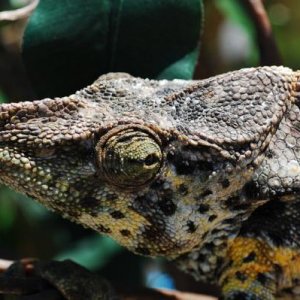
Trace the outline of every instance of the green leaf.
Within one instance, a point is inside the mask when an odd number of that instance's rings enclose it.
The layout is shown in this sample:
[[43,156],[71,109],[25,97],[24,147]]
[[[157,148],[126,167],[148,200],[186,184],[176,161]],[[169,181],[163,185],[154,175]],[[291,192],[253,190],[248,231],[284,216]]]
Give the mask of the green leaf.
[[108,237],[104,237],[96,234],[94,236],[86,238],[80,241],[68,251],[68,250],[61,253],[56,256],[55,259],[60,260],[70,259],[87,268],[91,270],[95,270],[100,268],[104,266],[110,259],[110,258],[123,249],[114,241]]
[[8,98],[7,97],[1,89],[0,92],[0,103],[4,103],[7,102]]
[[153,1],[131,0],[91,0],[82,2],[81,0],[60,0],[59,5],[53,0],[41,0],[36,10],[30,19],[24,35],[23,52],[24,61],[36,92],[42,97],[67,95],[91,83],[100,75],[104,73],[122,71],[137,76],[153,78],[181,78],[188,79],[192,78],[197,59],[199,40],[203,15],[202,0],[159,0]]
[[9,2],[12,8],[15,9],[23,7],[27,5],[32,1],[30,0],[10,0]]
[[16,214],[16,209],[15,202],[11,199],[16,198],[16,194],[7,188],[1,188],[0,191],[0,232],[4,232],[10,230],[15,220]]

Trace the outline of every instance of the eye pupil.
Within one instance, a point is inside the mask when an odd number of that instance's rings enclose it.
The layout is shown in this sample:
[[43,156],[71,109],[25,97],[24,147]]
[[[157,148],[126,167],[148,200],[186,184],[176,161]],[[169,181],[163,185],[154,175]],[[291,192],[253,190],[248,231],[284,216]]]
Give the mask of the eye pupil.
[[156,154],[150,154],[146,157],[145,161],[145,165],[147,166],[151,166],[159,162],[159,159]]

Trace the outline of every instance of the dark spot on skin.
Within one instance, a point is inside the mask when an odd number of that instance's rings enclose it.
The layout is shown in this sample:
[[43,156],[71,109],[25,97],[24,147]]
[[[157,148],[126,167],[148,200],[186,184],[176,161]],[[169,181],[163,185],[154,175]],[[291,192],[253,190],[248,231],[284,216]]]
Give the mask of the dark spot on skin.
[[234,218],[229,218],[224,220],[223,219],[222,224],[234,225],[236,223],[236,219]]
[[149,227],[146,227],[143,233],[144,238],[150,241],[158,241],[160,238],[161,234],[156,228],[152,226],[147,226]]
[[228,188],[230,186],[230,182],[227,178],[225,179],[221,182],[222,187],[224,188]]
[[146,255],[150,255],[150,252],[148,248],[144,247],[138,247],[135,249],[135,252],[139,253],[137,254]]
[[230,278],[226,277],[223,279],[222,286],[228,285],[227,284],[229,283],[229,279]]
[[250,252],[247,256],[243,258],[243,262],[246,263],[248,263],[254,261],[256,257],[256,253],[253,251],[251,252]]
[[153,189],[157,190],[161,188],[162,188],[162,187],[165,182],[165,181],[158,179],[156,180],[152,183],[150,187]]
[[176,170],[176,173],[179,175],[188,175],[193,173],[195,169],[195,165],[189,165],[191,164],[187,161],[183,160],[177,160],[173,162],[175,166]]
[[207,257],[203,254],[199,254],[197,260],[199,263],[207,261]]
[[109,214],[115,219],[121,219],[125,217],[123,213],[119,211],[114,211]]
[[97,231],[101,233],[107,234],[111,233],[111,229],[104,226],[100,224],[101,225],[97,226]]
[[212,252],[215,247],[213,243],[211,242],[204,245],[205,250],[206,249],[211,252]]
[[251,181],[247,183],[246,183],[242,190],[242,192],[245,196],[247,199],[252,200],[259,199],[260,194],[260,190],[259,189],[255,183],[256,182]]
[[208,212],[210,207],[209,206],[208,204],[200,204],[199,208],[198,209],[199,214],[200,213],[204,213]]
[[116,200],[118,199],[118,195],[113,193],[110,193],[106,195],[106,199],[111,201]]
[[229,268],[233,266],[234,262],[232,259],[230,259],[227,264],[227,265],[225,266]]
[[226,207],[230,209],[234,208],[233,207],[239,203],[239,197],[237,196],[231,196],[233,197],[229,197],[225,202]]
[[207,236],[209,232],[210,231],[207,231],[203,233],[202,237],[203,241]]
[[99,200],[93,197],[88,196],[81,199],[80,204],[85,208],[94,208],[98,206],[99,206],[99,202],[100,202]]
[[300,279],[298,278],[293,278],[292,280],[293,286],[297,286],[296,285],[298,286],[300,283]]
[[215,235],[221,231],[223,231],[223,229],[220,229],[216,228],[212,230],[211,233],[213,235]]
[[210,217],[209,215],[208,221],[210,222],[214,221],[217,217],[217,215],[211,215]]
[[265,286],[265,283],[266,285],[268,279],[266,275],[262,273],[258,273],[256,277],[256,280],[264,286]]
[[234,196],[229,198],[223,203],[225,203],[225,207],[226,207],[232,211],[243,210],[247,210],[251,206],[251,202],[241,203],[239,196]]
[[239,271],[238,270],[235,274],[236,278],[240,281],[243,282],[247,280],[247,276],[243,273]]
[[161,210],[164,214],[166,216],[170,216],[174,214],[176,210],[177,206],[171,201],[169,200],[168,202],[160,201],[158,204]]
[[269,149],[266,151],[266,157],[269,158],[273,158],[274,154],[274,151],[273,151]]
[[179,189],[178,187],[178,192],[182,195],[184,196],[188,194],[188,187],[184,184],[180,184]]
[[123,236],[127,237],[131,235],[131,232],[129,230],[125,229],[121,230],[120,231],[120,232]]
[[188,233],[194,233],[195,232],[197,228],[195,224],[193,223],[195,222],[189,221],[187,222],[188,230],[187,229]]
[[158,205],[161,210],[164,214],[166,216],[170,216],[174,214],[177,208],[177,207],[173,202],[171,199],[173,198],[173,192],[170,190],[166,190],[168,191],[164,191],[164,192],[161,196],[161,198],[162,200],[158,202]]
[[163,189],[165,190],[160,191],[161,197],[162,200],[167,201],[170,199],[170,201],[173,197],[173,190],[171,189],[165,189],[167,190]]
[[199,201],[203,199],[203,198],[212,194],[212,191],[210,190],[206,190],[199,195],[195,197],[195,200]]
[[238,196],[234,196],[229,198],[225,201],[225,203],[226,207],[232,211],[242,210],[246,210],[249,209],[250,205],[250,203],[241,203],[240,198]]

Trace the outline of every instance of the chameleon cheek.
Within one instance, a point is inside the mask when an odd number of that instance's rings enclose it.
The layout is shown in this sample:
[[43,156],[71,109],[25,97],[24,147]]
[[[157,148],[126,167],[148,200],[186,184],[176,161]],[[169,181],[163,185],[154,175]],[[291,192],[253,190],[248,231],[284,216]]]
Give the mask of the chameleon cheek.
[[146,128],[139,126],[134,127],[121,126],[111,130],[101,138],[96,147],[99,170],[99,175],[107,182],[112,185],[120,188],[132,190],[144,186],[154,180],[162,167],[163,161],[163,155],[161,149],[160,141],[156,134]]

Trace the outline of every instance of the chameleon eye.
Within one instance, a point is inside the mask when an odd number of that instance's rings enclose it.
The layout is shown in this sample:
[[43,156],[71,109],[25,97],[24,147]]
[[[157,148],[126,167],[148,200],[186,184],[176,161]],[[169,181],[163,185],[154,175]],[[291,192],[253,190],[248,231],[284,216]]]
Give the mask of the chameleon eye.
[[128,188],[142,186],[152,181],[160,171],[163,161],[163,156],[161,150],[159,138],[152,132],[147,129],[137,127],[132,128],[119,128],[111,130],[110,132],[101,138],[96,147],[100,171],[100,175],[106,179],[110,183],[119,187]]

